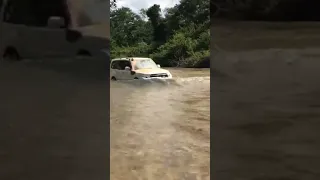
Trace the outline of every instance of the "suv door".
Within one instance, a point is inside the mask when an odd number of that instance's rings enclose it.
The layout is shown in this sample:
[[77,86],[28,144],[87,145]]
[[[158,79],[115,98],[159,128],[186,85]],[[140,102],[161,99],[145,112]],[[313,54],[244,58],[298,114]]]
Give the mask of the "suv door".
[[119,61],[116,60],[111,62],[110,71],[110,77],[113,78],[113,77],[117,79],[121,79],[120,69],[119,65]]
[[120,63],[121,72],[121,76],[123,80],[132,80],[133,78],[132,74],[131,76],[131,71],[125,70],[125,67],[130,67],[130,69],[132,69],[131,62],[128,60],[121,60]]

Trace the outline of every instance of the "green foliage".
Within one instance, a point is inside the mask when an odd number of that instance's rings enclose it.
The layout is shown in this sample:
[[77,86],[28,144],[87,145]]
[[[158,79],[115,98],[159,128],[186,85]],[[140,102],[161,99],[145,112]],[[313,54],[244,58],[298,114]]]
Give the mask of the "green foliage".
[[[194,53],[183,62],[182,61],[182,66],[187,67],[207,67],[211,65],[205,61],[210,58],[210,51],[208,50],[202,50],[200,51],[194,52]],[[202,64],[206,64],[207,65],[202,65]]]
[[110,8],[112,9],[116,7],[116,0],[110,0]]
[[209,30],[201,33],[197,38],[193,38],[194,35],[191,33],[195,33],[198,31],[195,29],[191,29],[188,31],[184,28],[180,31],[175,33],[171,39],[170,39],[164,44],[158,48],[156,52],[151,55],[152,58],[159,63],[165,66],[174,66],[191,67],[196,64],[203,59],[205,55],[209,55],[209,51],[210,37]]
[[156,4],[147,9],[140,10],[140,14],[136,14],[130,8],[120,8],[111,11],[111,58],[120,57],[139,56],[150,57],[162,66],[173,66],[194,67],[207,56],[209,56],[210,33],[209,30],[210,23],[209,0],[181,0],[179,4],[171,8],[166,9],[163,18],[161,11],[160,6]]
[[155,60],[159,63],[161,63],[166,66],[180,66],[180,62],[182,62],[188,57],[192,54],[197,44],[196,40],[186,36],[184,33],[176,33],[170,40],[163,45],[158,48],[156,53],[153,56]]
[[210,31],[208,30],[206,31],[205,31],[199,34],[199,37],[197,39],[197,48],[195,49],[200,50],[207,50],[209,49],[210,41]]
[[114,46],[111,49],[111,58],[122,57],[147,57],[149,56],[149,52],[151,48],[151,46],[145,43],[139,43],[135,46],[120,47]]
[[150,43],[152,38],[152,32],[150,23],[144,21],[139,15],[134,13],[131,9],[124,7],[115,10],[111,12],[110,19],[111,17],[111,37],[118,47],[119,46],[134,46],[135,44],[143,42]]

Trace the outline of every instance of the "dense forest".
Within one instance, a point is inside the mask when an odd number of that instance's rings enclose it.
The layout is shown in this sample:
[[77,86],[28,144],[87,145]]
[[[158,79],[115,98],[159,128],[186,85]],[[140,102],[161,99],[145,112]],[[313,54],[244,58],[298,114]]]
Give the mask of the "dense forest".
[[320,13],[319,9],[320,5],[320,0],[211,0],[211,17],[216,18],[230,19],[239,20],[247,20],[280,21],[320,21]]
[[112,58],[119,57],[128,57],[132,56],[149,57],[153,59],[162,66],[189,67],[209,67],[209,58],[210,54],[209,50],[210,38],[210,0],[181,0],[180,3],[171,8],[161,10],[160,6],[156,4],[146,9],[141,9],[139,13],[135,13],[130,8],[126,7],[116,8],[116,4],[112,0],[110,17],[111,31],[111,54]]

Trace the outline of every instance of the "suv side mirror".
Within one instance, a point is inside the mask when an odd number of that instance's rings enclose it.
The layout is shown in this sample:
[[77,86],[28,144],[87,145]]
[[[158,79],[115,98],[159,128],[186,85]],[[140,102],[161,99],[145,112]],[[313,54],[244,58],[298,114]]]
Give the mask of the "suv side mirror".
[[159,69],[161,67],[158,63],[157,66]]
[[49,17],[49,18],[47,22],[47,27],[52,28],[60,28],[65,27],[65,19],[62,17],[56,16],[53,16]]
[[131,68],[128,66],[126,66],[125,69],[127,71],[131,71]]

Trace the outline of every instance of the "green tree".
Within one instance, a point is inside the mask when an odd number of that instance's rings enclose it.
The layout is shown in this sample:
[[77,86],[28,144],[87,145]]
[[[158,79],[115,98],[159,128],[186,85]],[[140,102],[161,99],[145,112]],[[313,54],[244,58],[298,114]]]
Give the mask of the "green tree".
[[204,24],[202,23],[210,24],[210,1],[206,0],[181,0],[180,3],[172,8],[167,9],[166,19],[168,28],[172,31],[170,33],[171,35],[174,31],[187,26],[191,23],[193,23],[199,25]]
[[144,56],[153,58],[155,61],[163,66],[172,66],[197,67],[201,64],[208,67],[209,63],[210,25],[210,13],[209,0],[181,0],[180,3],[173,7],[165,9],[163,17],[160,6],[156,4],[146,9],[141,9],[138,15],[130,9],[125,7],[116,9],[111,11],[111,53],[112,57],[127,56]]
[[167,37],[166,25],[163,18],[161,16],[161,10],[160,5],[155,4],[146,10],[146,14],[148,17],[150,22],[151,22],[153,29],[153,40],[158,44],[164,43],[167,39],[166,35]]
[[122,7],[111,12],[110,18],[111,22],[111,37],[117,46],[133,46],[140,42],[150,43],[152,38],[152,34],[151,36],[152,30],[150,24],[142,19],[138,14],[136,14],[130,9],[126,7]]
[[110,0],[110,7],[112,8],[116,7],[116,0]]

